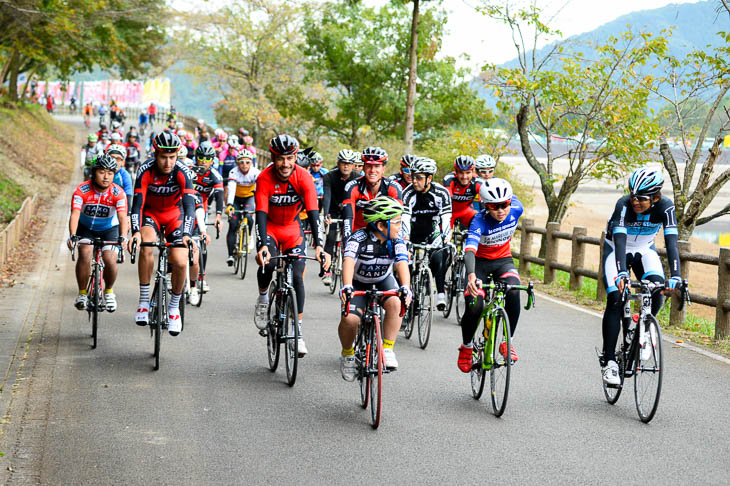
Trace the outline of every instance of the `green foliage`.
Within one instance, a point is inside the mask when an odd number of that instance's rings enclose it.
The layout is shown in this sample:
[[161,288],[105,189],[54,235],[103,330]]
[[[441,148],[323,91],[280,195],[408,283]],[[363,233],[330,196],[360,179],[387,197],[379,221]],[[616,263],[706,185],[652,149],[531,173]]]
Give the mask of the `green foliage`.
[[13,219],[16,213],[20,208],[25,197],[25,193],[21,187],[0,173],[0,224],[7,224]]

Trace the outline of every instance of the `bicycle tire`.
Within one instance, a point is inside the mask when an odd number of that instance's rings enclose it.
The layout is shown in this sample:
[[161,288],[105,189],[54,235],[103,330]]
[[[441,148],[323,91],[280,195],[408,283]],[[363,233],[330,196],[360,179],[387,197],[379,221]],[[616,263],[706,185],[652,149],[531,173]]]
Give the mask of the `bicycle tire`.
[[483,333],[474,341],[474,351],[472,357],[472,369],[470,374],[472,395],[474,399],[479,400],[482,396],[486,380],[486,373],[483,366],[485,345]]
[[[492,362],[490,366],[490,381],[491,399],[494,415],[499,417],[504,413],[508,399],[512,360],[511,357],[511,335],[509,319],[504,308],[499,308],[494,311],[491,332],[491,341],[493,345],[491,350]],[[503,343],[506,345],[506,358],[501,355],[500,348]]]
[[[418,300],[414,298],[414,300],[411,304],[406,310],[404,317],[406,324],[404,330],[404,334],[406,339],[410,339],[412,335],[414,328],[414,321],[416,318],[417,311],[419,304]],[[412,291],[414,296],[419,296],[421,292],[420,285],[420,279],[416,279],[413,283]]]
[[465,312],[466,306],[464,292],[467,280],[466,275],[466,269],[463,260],[458,260],[455,264],[455,272],[457,272],[455,301],[457,324],[461,326],[461,321]]
[[[647,423],[652,420],[655,414],[660,400],[663,374],[663,356],[660,325],[653,315],[647,314],[644,319],[645,332],[647,341],[645,345],[651,345],[647,358],[642,360],[642,351],[640,346],[636,346],[634,361],[637,365],[634,374],[634,392],[637,411],[642,422]],[[634,339],[638,339],[638,330]]]
[[242,223],[243,227],[243,236],[242,240],[243,248],[239,258],[241,259],[240,266],[241,268],[240,277],[243,281],[245,278],[247,270],[248,257],[249,247],[249,238],[250,238],[248,225]]
[[332,261],[331,260],[330,273],[331,277],[330,278],[329,290],[330,294],[334,294],[337,287],[338,275],[338,265],[340,261],[339,247],[335,247],[335,249]]
[[360,405],[363,409],[367,408],[369,400],[369,381],[368,366],[369,368],[368,353],[369,349],[364,336],[363,323],[361,322],[359,326],[355,350],[356,361],[358,365],[358,380],[360,383]]
[[280,327],[277,325],[278,317],[273,318],[272,314],[279,305],[276,296],[276,284],[275,280],[272,280],[269,286],[268,295],[269,293],[269,306],[267,312],[267,350],[269,366],[270,371],[275,372],[278,366],[280,355],[280,340],[279,331]]
[[[621,383],[616,387],[609,387],[602,379],[602,388],[606,399],[609,404],[614,405],[618,400],[622,393],[625,377],[624,372],[625,366],[623,357],[624,353],[620,346],[624,339],[622,330],[617,341],[617,343],[615,355],[617,363],[619,367],[619,371],[618,375]],[[620,328],[623,329],[623,324]]]
[[183,291],[183,295],[182,295],[180,300],[179,305],[181,324],[181,333],[184,329],[185,323],[185,313],[186,301],[188,292],[184,290]]
[[98,340],[98,331],[99,311],[101,303],[101,283],[100,279],[102,278],[98,267],[95,263],[94,267],[92,289],[92,349],[96,349]]
[[154,311],[150,313],[151,318],[149,322],[153,336],[154,342],[154,349],[153,354],[155,361],[154,366],[154,370],[159,370],[160,366],[161,331],[162,323],[162,314],[161,310],[164,305],[161,296],[165,291],[160,289],[159,285],[156,281],[152,296],[152,301],[154,304]]
[[203,293],[204,295],[203,287],[205,279],[205,264],[204,253],[201,247],[199,251],[198,260],[199,258],[199,270],[198,277],[196,281],[196,287],[198,291],[198,301],[194,305],[197,307],[201,307],[203,299]]
[[453,303],[455,295],[455,282],[453,269],[453,265],[449,265],[446,272],[445,281],[445,288],[446,306],[442,312],[445,319],[447,319],[450,315],[453,307]]
[[242,235],[240,230],[237,231],[236,242],[233,257],[234,257],[233,274],[237,275],[240,269],[241,261],[241,243]]
[[285,346],[285,361],[287,377],[287,384],[291,387],[295,384],[297,373],[299,355],[298,352],[299,328],[298,323],[298,315],[295,290],[291,287],[287,293],[284,310],[284,315],[283,332],[286,337]]
[[369,357],[370,365],[369,374],[370,378],[369,383],[369,387],[372,428],[376,429],[380,426],[382,411],[382,379],[384,362],[380,324],[378,316],[374,316],[370,330]]
[[418,333],[419,345],[421,349],[426,349],[430,336],[433,318],[435,296],[435,292],[433,286],[433,278],[430,270],[427,265],[423,265],[420,275],[421,283],[420,287],[418,324]]

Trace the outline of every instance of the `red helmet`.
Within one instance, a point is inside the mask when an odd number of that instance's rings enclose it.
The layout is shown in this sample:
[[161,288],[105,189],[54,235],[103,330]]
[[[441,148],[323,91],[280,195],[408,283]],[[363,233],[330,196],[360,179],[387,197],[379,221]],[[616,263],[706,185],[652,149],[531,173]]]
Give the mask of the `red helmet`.
[[299,143],[296,138],[285,134],[281,134],[271,139],[269,146],[271,153],[277,155],[289,155],[296,154],[299,149]]

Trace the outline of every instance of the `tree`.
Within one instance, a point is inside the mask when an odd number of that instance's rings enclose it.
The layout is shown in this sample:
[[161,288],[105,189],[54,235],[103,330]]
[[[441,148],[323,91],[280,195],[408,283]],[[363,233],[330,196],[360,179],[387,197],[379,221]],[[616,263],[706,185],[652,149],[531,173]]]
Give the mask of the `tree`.
[[[664,74],[651,91],[671,108],[664,113],[670,120],[660,137],[661,142],[660,149],[663,164],[669,175],[673,192],[680,239],[689,239],[695,227],[709,222],[724,215],[730,214],[730,203],[713,214],[702,216],[711,202],[730,179],[730,168],[720,172],[716,165],[725,136],[730,128],[730,114],[724,101],[730,89],[730,65],[727,60],[730,55],[730,33],[719,33],[726,45],[707,52],[700,49],[681,59],[666,56],[662,60]],[[671,134],[677,134],[679,143],[678,151],[686,162],[682,174],[675,159],[675,151],[671,150],[667,137]],[[703,143],[710,133],[713,139],[713,143],[708,153],[703,154]],[[698,163],[702,160],[699,175],[695,180]],[[722,123],[716,123],[719,113]],[[720,112],[722,106],[724,113]]]
[[[665,52],[667,41],[665,37],[646,34],[635,35],[628,32],[619,37],[611,37],[602,45],[591,46],[591,56],[575,51],[569,52],[559,44],[554,44],[545,57],[538,58],[535,49],[539,37],[557,34],[540,19],[540,11],[534,4],[526,9],[512,11],[510,6],[486,6],[483,11],[489,16],[504,22],[511,27],[519,64],[516,68],[488,66],[490,74],[488,85],[494,89],[502,110],[515,115],[522,153],[532,169],[538,174],[544,199],[548,208],[548,222],[561,222],[566,213],[571,197],[582,182],[589,179],[616,179],[635,166],[650,160],[650,148],[658,133],[657,123],[646,116],[648,99],[653,81],[650,76],[636,80],[635,73],[640,72],[650,59]],[[534,31],[532,39],[527,39],[526,32]],[[545,153],[539,158],[536,149]]]

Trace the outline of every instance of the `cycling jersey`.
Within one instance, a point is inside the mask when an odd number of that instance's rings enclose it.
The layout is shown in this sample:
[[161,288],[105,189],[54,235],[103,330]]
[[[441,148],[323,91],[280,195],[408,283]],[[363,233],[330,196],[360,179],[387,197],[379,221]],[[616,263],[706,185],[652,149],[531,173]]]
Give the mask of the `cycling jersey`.
[[136,163],[138,162],[141,155],[141,147],[138,142],[131,143],[133,142],[128,142],[123,145],[127,148],[127,152],[126,161],[133,161]]
[[343,227],[344,236],[347,237],[353,232],[366,226],[363,218],[362,211],[366,203],[376,197],[382,195],[390,196],[400,201],[402,200],[402,192],[400,186],[396,183],[385,178],[381,179],[379,188],[377,193],[371,193],[366,181],[365,175],[348,183],[345,187],[345,199],[343,202],[343,218],[344,222]]
[[484,181],[480,178],[474,177],[470,183],[466,186],[461,186],[453,171],[445,176],[443,183],[451,195],[453,203],[453,208],[452,227],[454,222],[459,221],[463,226],[468,227],[473,217],[478,211],[472,206],[474,201],[478,201],[479,191]]
[[133,196],[134,189],[131,177],[125,168],[120,168],[115,174],[113,182],[123,188],[124,192],[127,196]]
[[375,284],[385,280],[392,274],[393,264],[402,261],[408,262],[408,251],[404,241],[400,238],[387,242],[380,242],[370,229],[361,229],[354,232],[347,240],[345,244],[344,257],[355,259],[355,265],[352,283],[358,282],[366,284]]
[[391,175],[388,179],[399,184],[403,190],[410,184],[405,179],[402,173],[398,171],[398,173]]
[[90,231],[104,231],[119,225],[119,214],[125,215],[127,211],[127,199],[122,188],[114,183],[102,193],[96,191],[91,181],[85,181],[76,188],[72,197],[72,210],[80,210],[79,224]]
[[204,209],[207,213],[209,201],[212,196],[216,198],[216,214],[222,214],[223,198],[223,181],[221,176],[215,169],[211,168],[206,173],[197,175],[194,184],[195,191],[201,195],[201,196]]
[[324,193],[323,178],[329,171],[322,167],[316,172],[312,172],[311,169],[309,171],[312,176],[313,177],[318,198],[322,198]]
[[470,225],[464,251],[476,252],[476,258],[483,258],[491,260],[502,258],[511,257],[510,242],[517,227],[518,221],[523,212],[523,206],[517,197],[513,196],[511,200],[510,212],[502,222],[497,221],[489,215],[487,210],[481,211],[474,216]]
[[353,170],[345,180],[339,168],[335,168],[327,172],[323,178],[323,202],[322,211],[324,215],[329,215],[334,218],[340,219],[342,212],[342,206],[345,199],[345,188],[348,182],[355,180],[359,177]]
[[402,218],[402,234],[415,243],[432,243],[446,239],[451,231],[451,213],[452,209],[451,196],[447,189],[440,184],[432,182],[427,192],[417,192],[411,184],[403,193],[403,200],[404,210]]
[[178,160],[172,170],[171,174],[163,175],[158,172],[155,158],[146,161],[139,169],[134,191],[135,195],[132,210],[132,232],[136,233],[140,231],[143,213],[153,220],[155,224],[146,224],[151,221],[145,217],[145,224],[155,226],[158,231],[161,225],[167,226],[167,234],[175,234],[175,236],[190,236],[193,229],[195,214],[194,190],[193,183],[194,176],[191,170]]
[[93,146],[86,145],[81,148],[84,152],[84,165],[90,168],[99,153],[97,150],[97,143]]
[[227,204],[233,204],[234,198],[247,198],[253,196],[256,188],[256,181],[262,171],[254,167],[250,167],[249,171],[245,174],[240,171],[238,167],[235,167],[230,171],[227,185],[228,187]]

